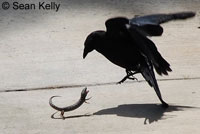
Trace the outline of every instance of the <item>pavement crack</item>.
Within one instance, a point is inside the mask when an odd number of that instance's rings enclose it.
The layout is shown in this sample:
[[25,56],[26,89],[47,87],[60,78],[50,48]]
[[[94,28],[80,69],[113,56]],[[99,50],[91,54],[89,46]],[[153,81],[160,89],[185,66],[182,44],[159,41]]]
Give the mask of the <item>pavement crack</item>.
[[[83,84],[69,85],[65,85],[49,86],[45,87],[29,88],[15,89],[11,89],[1,90],[0,93],[11,92],[18,92],[29,91],[44,90],[60,89],[66,88],[70,88],[85,87],[101,86],[110,85],[115,85],[118,83],[116,82],[109,82],[105,83],[101,83],[87,84]],[[199,80],[200,78],[200,77],[194,77],[190,78],[177,78],[161,79],[157,79],[157,81],[172,81],[187,80]],[[124,84],[128,84],[136,82],[147,82],[144,80],[140,80],[136,81],[130,81],[124,82]]]

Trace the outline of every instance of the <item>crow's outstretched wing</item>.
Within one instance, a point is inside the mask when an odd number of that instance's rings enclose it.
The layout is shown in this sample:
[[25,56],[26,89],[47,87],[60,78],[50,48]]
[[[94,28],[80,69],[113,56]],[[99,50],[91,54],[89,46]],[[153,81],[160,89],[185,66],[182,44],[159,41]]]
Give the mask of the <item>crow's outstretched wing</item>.
[[140,32],[142,34],[146,36],[158,36],[162,35],[163,31],[163,29],[160,25],[160,24],[173,20],[178,20],[190,18],[195,16],[195,13],[193,12],[180,12],[180,13],[162,14],[157,14],[142,16],[137,17],[130,19],[130,25]]
[[129,33],[131,34],[132,38],[137,46],[137,47],[141,52],[144,56],[146,56],[149,61],[151,61],[156,70],[159,75],[165,74],[165,75],[169,74],[166,72],[171,71],[170,65],[161,55],[158,51],[154,43],[149,39],[145,36],[158,36],[162,35],[163,31],[163,28],[159,25],[161,24],[169,21],[172,20],[184,19],[189,18],[195,16],[195,13],[193,12],[180,12],[182,13],[163,14],[158,14],[143,16],[134,18],[130,20],[130,26],[128,29]]
[[111,36],[116,38],[124,36],[129,36],[131,37],[133,41],[133,45],[137,46],[138,49],[141,53],[144,56],[150,61],[151,61],[156,70],[159,75],[165,74],[166,76],[168,71],[172,71],[170,67],[170,65],[161,55],[158,51],[154,43],[149,39],[145,36],[158,36],[162,35],[163,31],[163,28],[159,25],[162,23],[172,20],[184,19],[189,18],[194,16],[196,14],[193,12],[180,12],[182,13],[164,14],[157,14],[138,17],[134,18],[130,20],[124,17],[119,17],[108,19],[105,24],[106,26],[107,31],[107,35]]
[[[124,36],[132,40],[132,44],[135,45],[138,50],[144,56],[150,61],[151,61],[156,70],[159,75],[165,74],[166,75],[168,74],[167,71],[171,71],[170,65],[169,64],[160,54],[157,50],[156,46],[155,45],[152,41],[142,34],[134,27],[129,24],[129,20],[127,18],[121,17],[115,17],[117,18],[112,18],[107,20],[105,24],[106,24],[106,26],[107,32],[106,30],[107,35],[114,39],[120,38],[124,38]],[[131,50],[133,48],[127,45],[122,43],[123,46],[120,47],[130,47]],[[132,58],[131,56],[130,58]]]

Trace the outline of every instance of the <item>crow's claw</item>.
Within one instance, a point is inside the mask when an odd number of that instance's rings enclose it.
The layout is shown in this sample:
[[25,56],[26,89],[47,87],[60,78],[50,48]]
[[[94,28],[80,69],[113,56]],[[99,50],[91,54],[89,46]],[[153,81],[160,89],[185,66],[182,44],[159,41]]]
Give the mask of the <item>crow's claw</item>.
[[124,82],[127,78],[123,78],[122,80],[116,83],[116,84],[120,84]]
[[129,72],[127,72],[127,75],[120,81],[116,83],[119,84],[120,84],[124,82],[125,81],[127,80],[125,79],[137,80],[138,82],[138,79],[132,75],[136,74],[135,73]]
[[128,79],[139,81],[138,80],[136,77],[132,76],[133,77],[128,77]]

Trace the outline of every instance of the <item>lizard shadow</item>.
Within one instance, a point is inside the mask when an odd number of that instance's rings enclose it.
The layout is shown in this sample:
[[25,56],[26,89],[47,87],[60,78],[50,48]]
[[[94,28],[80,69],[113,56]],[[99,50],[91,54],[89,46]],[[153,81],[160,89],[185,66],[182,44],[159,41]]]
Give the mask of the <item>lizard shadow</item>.
[[147,120],[149,123],[150,124],[159,120],[169,118],[169,117],[173,117],[173,115],[169,116],[165,116],[165,118],[164,117],[164,113],[167,112],[179,111],[183,111],[185,109],[194,108],[196,107],[185,106],[171,105],[167,108],[163,108],[161,105],[153,104],[122,104],[124,105],[120,105],[117,107],[104,109],[96,112],[92,115],[115,115],[125,117],[140,118],[144,118],[144,124],[147,124]]
[[58,111],[54,113],[51,115],[52,120],[53,119],[63,119],[63,120],[72,118],[76,118],[85,117],[92,116],[92,114],[88,114],[76,115],[69,116],[59,117],[55,117],[55,114],[59,112]]

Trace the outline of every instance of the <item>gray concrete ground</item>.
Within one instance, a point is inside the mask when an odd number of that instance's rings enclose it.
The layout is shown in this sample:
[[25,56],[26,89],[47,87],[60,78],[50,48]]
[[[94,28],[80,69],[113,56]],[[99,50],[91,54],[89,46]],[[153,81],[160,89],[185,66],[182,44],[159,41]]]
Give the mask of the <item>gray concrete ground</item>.
[[[200,0],[179,0],[175,1],[167,0],[159,0],[113,1],[101,1],[93,0],[74,1],[54,0],[53,2],[60,3],[61,6],[58,12],[53,11],[31,10],[17,10],[9,9],[4,11],[1,7],[0,16],[0,26],[1,30],[0,35],[0,77],[0,132],[4,134],[11,134],[62,133],[83,134],[102,133],[114,134],[147,133],[186,134],[191,133],[196,134],[200,133],[200,108],[200,47],[200,29],[196,28],[200,26],[199,8],[200,6]],[[159,85],[164,99],[171,105],[168,109],[164,110],[160,107],[160,103],[152,88],[150,88],[140,75],[137,75],[139,82],[127,82],[121,85],[114,84],[121,79],[125,74],[124,70],[112,64],[99,54],[94,52],[88,55],[85,60],[82,59],[83,43],[86,37],[90,32],[101,29],[105,29],[104,23],[107,18],[115,16],[126,16],[131,18],[135,15],[141,15],[155,13],[164,13],[177,12],[179,11],[196,11],[197,14],[195,18],[184,21],[171,22],[163,25],[165,31],[162,37],[152,38],[164,58],[170,62],[173,72],[168,76],[157,76]],[[54,114],[56,119],[52,119],[51,116],[55,111],[48,105],[48,99],[54,95],[61,95],[61,98],[55,98],[54,103],[60,106],[64,106],[72,104],[79,98],[81,90],[86,85],[90,91],[89,96],[93,96],[89,104],[85,104],[76,110],[65,114],[67,118],[64,120],[60,119],[59,113]],[[18,0],[18,2],[26,3],[28,1]],[[32,0],[28,2],[40,2]],[[77,115],[83,115],[78,117],[73,117]],[[91,116],[83,116],[86,114]]]

